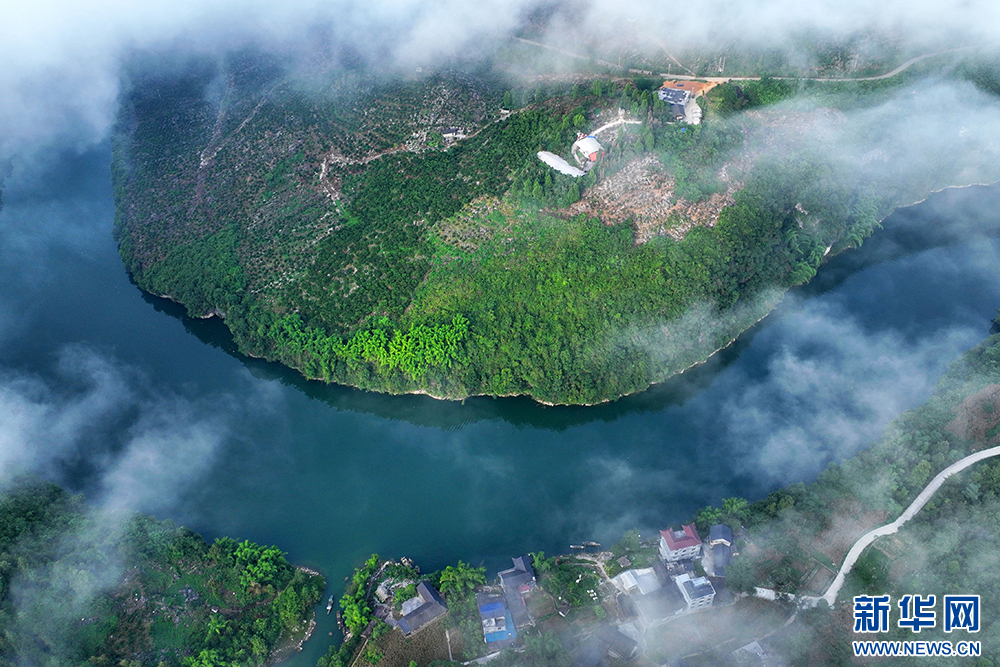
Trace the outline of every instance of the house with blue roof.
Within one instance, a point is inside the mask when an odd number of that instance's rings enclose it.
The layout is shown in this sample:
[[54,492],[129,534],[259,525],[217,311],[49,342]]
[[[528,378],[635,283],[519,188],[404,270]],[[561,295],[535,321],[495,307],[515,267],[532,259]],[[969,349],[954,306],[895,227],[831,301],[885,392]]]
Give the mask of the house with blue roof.
[[513,645],[517,639],[517,632],[511,611],[507,607],[503,596],[492,593],[477,593],[476,600],[484,635],[484,640],[490,652],[498,651]]

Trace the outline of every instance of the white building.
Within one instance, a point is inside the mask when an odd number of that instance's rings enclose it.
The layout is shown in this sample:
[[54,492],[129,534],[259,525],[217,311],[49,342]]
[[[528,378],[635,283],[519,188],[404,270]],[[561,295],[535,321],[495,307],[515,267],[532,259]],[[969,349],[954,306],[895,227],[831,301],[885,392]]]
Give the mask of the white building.
[[703,577],[692,578],[689,574],[685,573],[678,576],[675,581],[686,603],[688,611],[710,606],[714,600],[715,592],[714,588],[707,578]]

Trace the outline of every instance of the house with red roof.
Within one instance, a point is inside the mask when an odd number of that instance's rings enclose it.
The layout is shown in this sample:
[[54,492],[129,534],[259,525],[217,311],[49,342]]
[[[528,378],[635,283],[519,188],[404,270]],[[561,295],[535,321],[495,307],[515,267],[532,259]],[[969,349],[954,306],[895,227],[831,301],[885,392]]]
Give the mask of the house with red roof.
[[671,562],[697,558],[700,553],[702,543],[694,524],[687,524],[678,529],[669,528],[660,531],[661,536],[659,550],[664,561]]

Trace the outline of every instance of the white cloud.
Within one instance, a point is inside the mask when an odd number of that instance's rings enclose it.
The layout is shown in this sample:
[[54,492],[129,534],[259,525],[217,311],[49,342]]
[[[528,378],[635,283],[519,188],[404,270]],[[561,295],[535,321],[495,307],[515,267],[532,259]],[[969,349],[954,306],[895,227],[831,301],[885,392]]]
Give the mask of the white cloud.
[[782,327],[781,351],[768,361],[766,375],[756,380],[743,376],[728,378],[728,385],[738,387],[722,404],[720,417],[725,425],[725,437],[735,452],[745,443],[744,467],[757,478],[770,479],[770,485],[809,479],[830,461],[849,457],[879,438],[886,425],[909,407],[920,404],[932,392],[937,380],[951,361],[982,338],[983,331],[964,326],[946,328],[910,340],[897,330],[869,331],[840,307],[810,302],[787,321],[795,326]]
[[[115,112],[119,65],[131,50],[172,46],[215,54],[238,42],[253,41],[308,51],[310,32],[316,29],[368,56],[379,69],[399,63],[409,67],[442,64],[522,24],[533,3],[523,0],[487,0],[483,2],[395,0],[272,3],[261,0],[155,0],[139,3],[114,0],[74,3],[57,0],[42,0],[6,6],[0,32],[0,144],[0,156],[59,141],[85,146],[107,135]],[[881,3],[783,0],[760,2],[715,0],[701,3],[621,2],[585,2],[563,7],[545,38],[555,41],[589,41],[606,46],[641,48],[655,45],[650,36],[675,46],[722,47],[738,40],[775,49],[808,35],[880,30],[949,46],[994,38],[1000,31],[1000,5],[990,1],[905,2],[900,0]]]

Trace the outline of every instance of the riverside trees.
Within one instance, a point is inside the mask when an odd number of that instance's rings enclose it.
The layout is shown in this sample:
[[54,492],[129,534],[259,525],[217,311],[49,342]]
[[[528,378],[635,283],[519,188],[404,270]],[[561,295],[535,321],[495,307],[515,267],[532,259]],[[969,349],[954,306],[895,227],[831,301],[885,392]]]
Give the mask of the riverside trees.
[[264,666],[278,646],[303,636],[304,626],[325,585],[323,578],[292,568],[279,549],[223,538],[210,545],[192,531],[140,515],[128,517],[116,531],[91,517],[82,498],[71,496],[53,485],[29,481],[0,497],[0,665],[112,664],[186,666],[234,664]]

